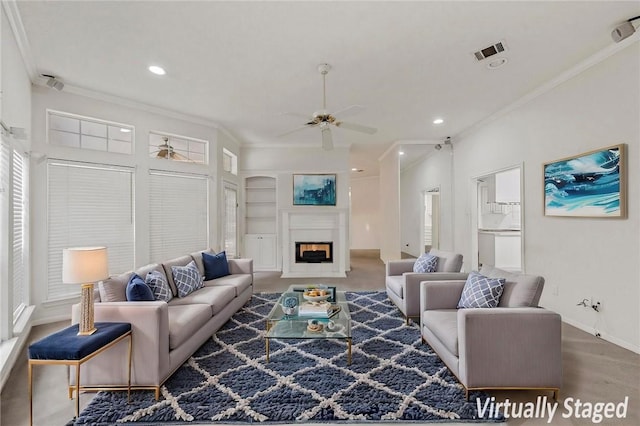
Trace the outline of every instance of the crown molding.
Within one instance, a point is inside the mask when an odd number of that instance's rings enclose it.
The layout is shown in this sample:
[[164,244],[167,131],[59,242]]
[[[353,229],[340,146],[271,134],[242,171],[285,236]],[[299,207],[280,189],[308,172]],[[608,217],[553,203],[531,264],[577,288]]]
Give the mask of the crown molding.
[[16,0],[2,0],[2,6],[5,12],[23,60],[27,72],[32,82],[36,80],[38,76],[37,69],[33,56],[32,51],[18,8]]

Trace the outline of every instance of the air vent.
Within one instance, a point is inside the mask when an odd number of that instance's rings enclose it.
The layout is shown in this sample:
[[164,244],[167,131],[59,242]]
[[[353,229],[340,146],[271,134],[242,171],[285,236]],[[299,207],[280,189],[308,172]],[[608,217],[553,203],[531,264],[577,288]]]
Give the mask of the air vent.
[[490,57],[502,52],[506,51],[506,45],[503,40],[497,43],[487,47],[473,53],[478,62]]

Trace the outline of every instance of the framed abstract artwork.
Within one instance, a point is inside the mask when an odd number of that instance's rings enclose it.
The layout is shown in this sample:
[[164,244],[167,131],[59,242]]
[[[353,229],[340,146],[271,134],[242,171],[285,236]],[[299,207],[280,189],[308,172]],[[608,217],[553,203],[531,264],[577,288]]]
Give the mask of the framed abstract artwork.
[[547,163],[543,165],[544,179],[544,215],[549,216],[582,217],[597,218],[601,217],[620,218],[626,217],[626,191],[625,144],[619,144]]
[[293,205],[333,206],[336,206],[336,174],[293,174]]

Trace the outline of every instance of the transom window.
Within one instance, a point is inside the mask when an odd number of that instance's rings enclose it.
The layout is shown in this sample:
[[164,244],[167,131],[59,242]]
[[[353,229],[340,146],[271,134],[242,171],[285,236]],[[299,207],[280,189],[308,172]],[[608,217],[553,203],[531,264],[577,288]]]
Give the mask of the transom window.
[[183,136],[159,133],[155,132],[150,132],[149,137],[149,151],[150,157],[155,158],[194,163],[201,164],[207,164],[207,155],[208,141]]
[[128,154],[132,154],[132,144],[134,132],[134,126],[57,111],[47,110],[48,142],[53,145],[92,150]]
[[237,156],[230,151],[223,147],[223,170],[228,173],[235,175],[237,175]]

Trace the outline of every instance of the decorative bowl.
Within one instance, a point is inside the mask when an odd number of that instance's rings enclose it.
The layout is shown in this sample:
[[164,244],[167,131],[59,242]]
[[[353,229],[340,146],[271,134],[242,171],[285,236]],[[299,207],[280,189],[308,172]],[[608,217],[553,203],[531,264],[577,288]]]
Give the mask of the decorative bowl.
[[311,296],[306,293],[303,293],[303,298],[308,301],[313,302],[325,301],[331,297],[331,295],[330,294],[315,296]]

